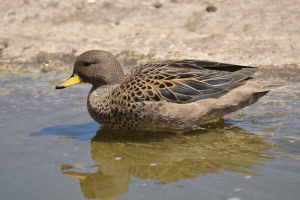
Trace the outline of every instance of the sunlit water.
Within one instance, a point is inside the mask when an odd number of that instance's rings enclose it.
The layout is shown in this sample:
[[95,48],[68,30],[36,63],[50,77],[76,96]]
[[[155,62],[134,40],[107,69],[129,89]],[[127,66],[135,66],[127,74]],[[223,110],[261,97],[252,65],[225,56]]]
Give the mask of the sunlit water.
[[86,97],[90,88],[87,84],[75,86],[62,90],[55,90],[54,86],[69,75],[13,75],[0,77],[0,114],[0,191],[1,199],[52,199],[129,199],[229,199],[233,200],[244,199],[299,199],[300,191],[300,98],[299,83],[295,82],[283,89],[271,92],[255,104],[221,119],[201,125],[204,129],[182,133],[102,129],[90,117],[86,108]]

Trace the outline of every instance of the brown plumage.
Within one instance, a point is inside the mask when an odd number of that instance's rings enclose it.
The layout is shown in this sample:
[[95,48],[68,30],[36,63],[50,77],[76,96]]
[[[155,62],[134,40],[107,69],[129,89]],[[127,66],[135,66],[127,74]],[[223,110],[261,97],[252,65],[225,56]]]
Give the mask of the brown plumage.
[[271,90],[285,86],[283,85],[257,80],[250,76],[258,70],[254,67],[225,64],[221,63],[197,60],[168,61],[158,62],[136,65],[124,75],[122,67],[112,54],[108,52],[99,50],[92,50],[81,54],[76,60],[73,74],[69,80],[55,88],[60,89],[82,82],[91,83],[93,86],[89,94],[88,101],[88,110],[93,119],[104,126],[120,128],[127,128],[144,129],[148,128],[163,129],[175,129],[182,130],[198,128],[199,123],[220,117],[254,103],[261,97]]

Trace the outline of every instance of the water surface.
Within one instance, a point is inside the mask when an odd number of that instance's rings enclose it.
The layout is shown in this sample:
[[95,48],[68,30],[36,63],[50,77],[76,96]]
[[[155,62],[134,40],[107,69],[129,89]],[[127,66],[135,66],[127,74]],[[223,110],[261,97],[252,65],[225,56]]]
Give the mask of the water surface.
[[90,86],[86,84],[75,86],[62,90],[55,90],[54,85],[70,75],[64,74],[57,75],[37,74],[35,75],[9,75],[0,77],[0,113],[0,175],[0,189],[1,199],[129,199],[236,199],[298,199],[300,194],[300,119],[299,104],[300,95],[298,82],[290,82],[290,86],[280,90],[272,91],[255,104],[217,120],[201,125],[204,129],[179,133],[103,129],[89,117],[86,107],[86,99]]

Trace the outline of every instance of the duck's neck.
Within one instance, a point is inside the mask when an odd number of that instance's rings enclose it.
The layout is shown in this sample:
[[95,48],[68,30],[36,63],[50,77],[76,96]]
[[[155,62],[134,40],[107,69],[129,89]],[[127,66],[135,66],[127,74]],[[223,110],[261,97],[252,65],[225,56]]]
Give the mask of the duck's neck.
[[88,105],[88,110],[90,114],[94,119],[96,114],[97,113],[101,113],[101,104],[103,104],[109,98],[107,98],[112,91],[120,85],[121,84],[108,84],[110,85],[94,86],[92,88],[88,96],[87,107]]

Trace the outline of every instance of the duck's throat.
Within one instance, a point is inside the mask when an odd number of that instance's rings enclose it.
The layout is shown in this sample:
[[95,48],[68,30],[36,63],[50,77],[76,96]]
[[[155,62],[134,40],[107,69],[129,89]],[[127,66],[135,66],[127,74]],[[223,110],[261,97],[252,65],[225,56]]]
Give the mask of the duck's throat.
[[109,104],[110,95],[114,89],[118,87],[121,84],[115,84],[111,85],[104,85],[97,87],[93,86],[89,94],[87,102],[87,105],[89,113],[94,120],[97,121],[99,121],[96,119],[100,117],[99,116],[103,114],[103,113],[106,108],[105,106],[108,104]]

